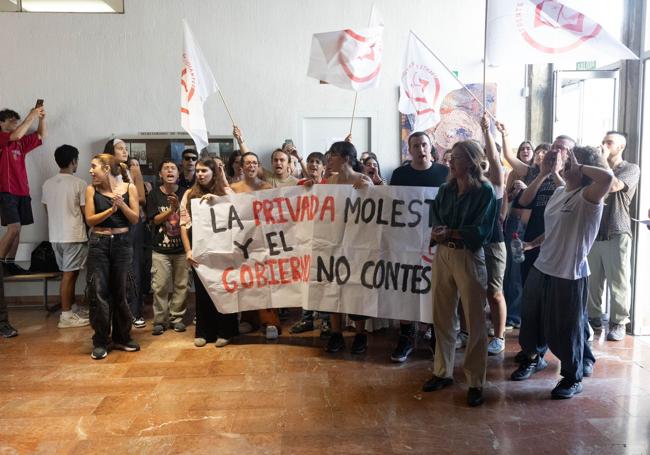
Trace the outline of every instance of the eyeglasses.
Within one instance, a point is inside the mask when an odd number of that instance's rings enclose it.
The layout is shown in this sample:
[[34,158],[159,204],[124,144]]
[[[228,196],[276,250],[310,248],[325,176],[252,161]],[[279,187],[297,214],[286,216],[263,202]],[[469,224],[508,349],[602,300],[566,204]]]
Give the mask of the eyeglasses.
[[185,156],[184,159],[186,161],[197,161],[198,159],[197,157],[193,156]]

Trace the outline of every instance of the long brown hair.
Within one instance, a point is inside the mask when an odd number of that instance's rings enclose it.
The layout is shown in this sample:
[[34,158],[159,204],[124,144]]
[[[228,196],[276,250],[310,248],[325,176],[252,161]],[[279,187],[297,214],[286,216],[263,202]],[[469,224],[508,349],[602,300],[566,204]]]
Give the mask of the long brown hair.
[[[457,142],[452,148],[452,152],[456,149],[462,151],[466,156],[470,162],[471,166],[468,171],[468,183],[471,188],[480,188],[483,183],[487,181],[483,174],[481,162],[484,160],[484,153],[481,146],[475,141],[469,140]],[[458,187],[457,180],[450,171],[448,179],[448,183],[452,186]]]
[[104,166],[108,166],[110,174],[116,177],[121,174],[123,182],[130,183],[130,178],[129,178],[126,164],[120,162],[112,155],[105,153],[94,155],[93,159],[97,160]]
[[213,173],[212,178],[208,184],[204,186],[199,183],[198,178],[190,189],[188,195],[186,208],[191,217],[191,200],[195,198],[199,198],[207,194],[214,194],[218,196],[222,196],[226,194],[224,185],[223,184],[218,177],[217,166],[216,162],[211,158],[203,158],[198,161],[196,165],[197,167],[200,165],[209,168]]

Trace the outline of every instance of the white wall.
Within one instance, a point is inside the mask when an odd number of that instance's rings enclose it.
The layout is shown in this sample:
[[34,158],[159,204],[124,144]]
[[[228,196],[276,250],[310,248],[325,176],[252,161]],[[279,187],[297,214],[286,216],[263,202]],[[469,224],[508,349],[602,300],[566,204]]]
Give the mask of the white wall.
[[[352,109],[354,93],[323,85],[306,76],[312,33],[366,25],[372,4],[371,0],[333,0],[326,2],[311,0],[126,0],[125,14],[107,15],[69,14],[0,14],[0,28],[3,41],[0,69],[0,107],[11,107],[25,114],[38,98],[44,98],[51,132],[43,147],[28,155],[27,164],[36,223],[23,229],[22,242],[37,242],[47,238],[47,225],[40,201],[42,182],[57,171],[52,155],[56,146],[68,142],[81,150],[79,174],[86,179],[90,157],[101,151],[110,134],[133,135],[143,131],[181,131],[179,120],[179,85],[182,44],[181,18],[186,18],[210,65],[251,148],[265,156],[286,138],[298,138],[301,121],[299,113],[338,113]],[[401,2],[380,0],[375,1],[385,19],[384,58],[381,87],[360,93],[357,111],[376,114],[377,143],[372,146],[387,172],[399,164],[399,142],[397,103],[398,74],[409,28],[414,30],[467,83],[482,80],[483,6],[475,0],[406,0]],[[488,68],[488,81],[498,82],[498,116],[508,124],[512,138],[523,139],[525,99],[519,96],[524,80],[523,66]],[[218,96],[211,97],[206,106],[208,128],[211,134],[231,134],[231,125]],[[7,295],[22,291],[8,286]]]

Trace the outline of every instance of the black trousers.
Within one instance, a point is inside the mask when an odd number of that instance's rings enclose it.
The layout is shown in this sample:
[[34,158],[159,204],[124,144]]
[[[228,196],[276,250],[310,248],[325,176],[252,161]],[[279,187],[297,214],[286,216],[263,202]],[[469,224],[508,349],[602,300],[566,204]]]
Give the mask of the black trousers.
[[569,280],[546,275],[534,267],[530,271],[524,288],[522,312],[522,323],[519,336],[519,341],[523,351],[531,356],[535,354],[543,356],[548,346],[561,362],[561,375],[574,382],[581,382],[583,375],[583,361],[587,359],[593,362],[595,358],[587,342],[588,334],[586,307],[588,292],[588,277],[575,280]]
[[87,286],[86,291],[89,303],[89,315],[91,325],[94,331],[93,340],[93,346],[107,347],[111,338],[114,343],[123,344],[131,339],[130,333],[133,318],[127,300],[128,288],[133,287],[128,277],[132,258],[132,249],[129,233],[110,235],[101,235],[91,234],[89,241],[89,247],[87,267]]
[[196,309],[196,315],[195,338],[203,338],[208,342],[214,342],[219,338],[230,339],[238,334],[238,322],[237,313],[227,314],[220,313],[216,308],[196,271],[192,268],[195,291]]

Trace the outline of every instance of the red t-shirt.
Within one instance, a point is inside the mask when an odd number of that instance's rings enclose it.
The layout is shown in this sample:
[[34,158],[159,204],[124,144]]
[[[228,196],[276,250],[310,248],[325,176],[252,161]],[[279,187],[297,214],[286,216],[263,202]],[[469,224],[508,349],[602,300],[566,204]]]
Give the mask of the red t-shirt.
[[25,161],[26,154],[42,144],[42,142],[37,133],[27,134],[17,141],[10,141],[10,137],[11,133],[5,132],[0,132],[0,192],[5,192],[17,196],[29,196],[29,189]]

